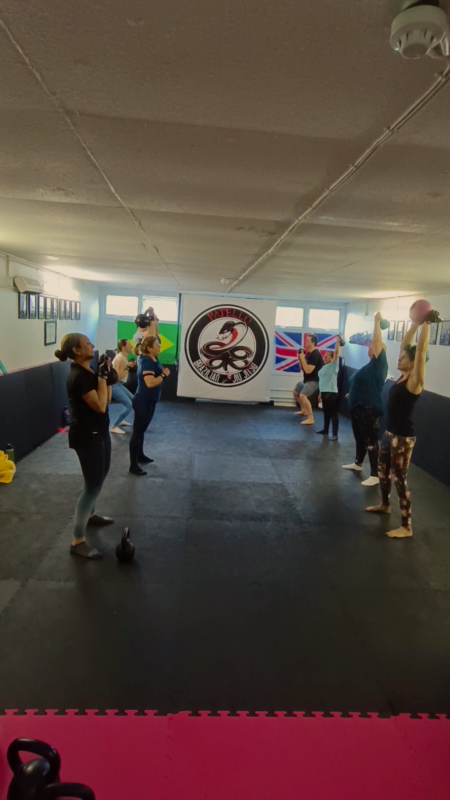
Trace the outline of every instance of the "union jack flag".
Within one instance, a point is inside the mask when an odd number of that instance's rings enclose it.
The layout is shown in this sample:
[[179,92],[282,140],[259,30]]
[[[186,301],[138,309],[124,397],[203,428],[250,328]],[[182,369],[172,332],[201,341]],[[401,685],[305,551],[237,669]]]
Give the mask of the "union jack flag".
[[[275,332],[275,371],[294,373],[299,373],[300,369],[298,359],[298,348],[306,346],[306,338],[310,334],[276,329]],[[334,350],[337,336],[333,334],[322,333],[324,334],[316,334],[318,340],[317,345],[322,354],[325,352]]]

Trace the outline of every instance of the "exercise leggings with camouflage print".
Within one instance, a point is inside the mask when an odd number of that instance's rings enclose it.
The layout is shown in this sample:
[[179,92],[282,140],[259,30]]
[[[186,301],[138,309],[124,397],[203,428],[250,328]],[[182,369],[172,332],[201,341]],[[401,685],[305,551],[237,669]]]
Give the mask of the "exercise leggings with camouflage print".
[[379,450],[378,472],[383,506],[390,506],[391,478],[393,477],[399,499],[402,521],[402,527],[411,528],[411,505],[410,494],[407,484],[407,474],[412,452],[415,442],[415,437],[400,437],[385,431]]

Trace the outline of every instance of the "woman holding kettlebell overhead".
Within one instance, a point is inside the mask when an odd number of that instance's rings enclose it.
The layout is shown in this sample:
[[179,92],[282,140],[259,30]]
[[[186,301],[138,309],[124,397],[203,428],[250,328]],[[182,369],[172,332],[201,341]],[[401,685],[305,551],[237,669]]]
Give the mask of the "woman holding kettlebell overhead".
[[94,346],[84,334],[73,333],[63,336],[60,349],[54,353],[60,361],[73,360],[67,382],[67,391],[71,412],[71,420],[69,432],[69,447],[75,450],[80,462],[85,484],[76,506],[74,531],[70,549],[70,553],[89,559],[98,559],[103,555],[86,542],[86,527],[110,525],[114,520],[95,513],[95,505],[110,467],[111,447],[109,428],[108,400],[111,391],[109,387],[117,377],[108,359],[102,357],[98,374],[90,366],[94,353]]
[[159,339],[155,336],[146,336],[134,347],[134,352],[138,357],[138,387],[133,399],[133,406],[135,415],[132,435],[130,441],[130,473],[141,477],[148,473],[140,467],[140,463],[152,463],[153,459],[145,456],[143,449],[145,433],[153,417],[156,405],[160,398],[162,382],[169,376],[170,372],[168,368],[163,368],[158,359],[160,348]]
[[[382,439],[379,455],[378,471],[381,493],[381,505],[366,508],[370,512],[390,514],[391,475],[394,479],[399,501],[401,516],[401,527],[387,532],[388,538],[403,538],[412,536],[411,511],[411,501],[407,483],[408,468],[416,439],[413,416],[416,404],[424,387],[430,324],[440,321],[439,313],[431,310],[419,322],[412,312],[413,325],[404,338],[401,345],[398,366],[401,375],[397,382],[391,387],[388,398],[386,431]],[[411,344],[422,322],[417,345]]]

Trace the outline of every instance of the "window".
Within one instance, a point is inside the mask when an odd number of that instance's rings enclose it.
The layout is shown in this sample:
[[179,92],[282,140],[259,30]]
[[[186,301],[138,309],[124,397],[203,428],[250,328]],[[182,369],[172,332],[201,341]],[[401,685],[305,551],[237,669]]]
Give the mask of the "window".
[[143,296],[142,312],[146,312],[149,307],[153,307],[156,315],[161,322],[172,323],[178,323],[178,299],[158,296]]
[[106,314],[121,317],[130,317],[135,318],[138,312],[138,297],[132,296],[108,295],[106,298]]
[[275,323],[277,327],[294,328],[302,328],[303,324],[304,312],[302,308],[279,306],[277,306],[276,315],[276,321]]
[[312,330],[320,329],[328,331],[339,330],[340,318],[340,311],[331,309],[311,309],[309,313],[309,322],[308,327]]

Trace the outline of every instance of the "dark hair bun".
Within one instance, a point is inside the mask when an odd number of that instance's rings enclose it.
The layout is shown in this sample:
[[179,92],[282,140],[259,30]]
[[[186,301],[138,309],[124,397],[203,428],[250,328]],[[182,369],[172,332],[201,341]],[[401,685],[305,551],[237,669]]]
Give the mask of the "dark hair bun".
[[66,361],[68,357],[67,353],[61,350],[56,350],[54,354],[56,358],[57,358],[61,361]]

